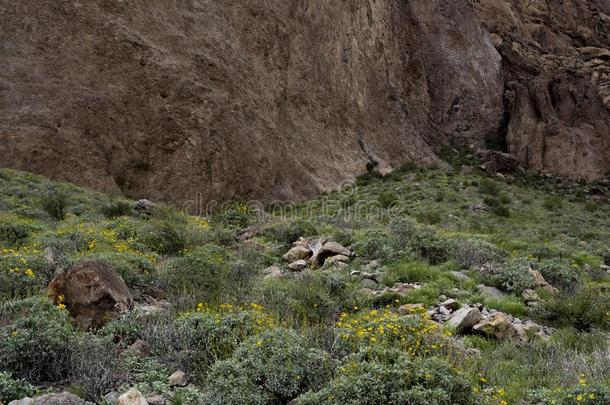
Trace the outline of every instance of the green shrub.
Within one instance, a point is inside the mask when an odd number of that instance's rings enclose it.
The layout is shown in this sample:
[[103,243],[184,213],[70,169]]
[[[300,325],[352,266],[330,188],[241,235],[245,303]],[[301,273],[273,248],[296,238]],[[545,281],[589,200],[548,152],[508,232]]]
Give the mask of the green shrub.
[[248,339],[241,344],[231,359],[216,363],[210,371],[209,382],[203,403],[214,405],[237,404],[275,404],[287,403],[310,390],[315,391],[321,388],[332,376],[332,362],[328,354],[312,347],[305,339],[292,330],[284,329],[274,329]]
[[397,257],[397,252],[394,248],[392,239],[390,237],[385,231],[377,229],[370,230],[366,230],[363,234],[358,236],[356,241],[352,246],[355,253],[360,257],[373,260],[374,259],[391,259]]
[[568,260],[564,259],[556,259],[552,260],[544,260],[536,264],[535,268],[540,271],[546,281],[563,291],[568,291],[578,287],[581,278],[579,272],[573,268]]
[[102,206],[100,210],[102,214],[107,218],[116,218],[124,216],[129,216],[133,214],[133,210],[132,205],[129,201],[113,199],[111,199]]
[[170,220],[152,220],[141,229],[138,236],[138,241],[146,246],[151,250],[160,254],[172,255],[180,253],[187,248],[188,242],[186,231],[186,224]]
[[301,237],[316,236],[318,233],[316,227],[311,222],[304,220],[292,220],[290,221],[284,221],[277,223],[275,223],[265,226],[263,232],[266,237],[272,240],[280,242],[286,245],[290,245]]
[[443,218],[441,214],[438,210],[431,209],[427,209],[419,212],[415,215],[419,222],[433,225],[441,223]]
[[493,214],[497,215],[498,216],[507,218],[510,217],[511,213],[510,214],[510,209],[504,205],[500,205],[495,207],[492,209]]
[[13,378],[11,374],[7,372],[0,371],[0,403],[8,403],[14,400],[19,400],[26,397],[32,397],[38,394],[38,389],[23,379]]
[[508,262],[492,274],[487,281],[489,284],[494,285],[504,290],[518,295],[527,289],[533,289],[536,287],[536,283],[532,275],[528,271],[530,264],[528,261],[520,260],[514,260]]
[[256,212],[250,204],[242,201],[232,201],[224,204],[214,215],[214,219],[224,225],[230,227],[245,228],[256,220]]
[[582,331],[589,331],[594,327],[598,327],[604,329],[610,329],[610,301],[608,297],[610,293],[610,289],[604,285],[588,284],[577,291],[555,296],[552,300],[545,302],[542,308],[541,315],[546,319],[558,325],[571,325]]
[[543,203],[543,207],[551,211],[555,211],[562,208],[563,206],[563,201],[560,197],[556,196],[550,196],[546,198],[545,199]]
[[41,197],[40,203],[43,210],[53,219],[59,221],[64,220],[67,212],[68,202],[68,196],[64,192],[57,190],[51,190]]
[[12,373],[16,376],[34,382],[60,381],[66,377],[70,369],[70,355],[72,350],[75,332],[70,322],[67,312],[57,308],[47,299],[36,297],[0,304],[0,363],[4,369]]
[[0,250],[0,302],[7,299],[24,298],[34,294],[40,291],[51,276],[48,272],[48,267],[47,263],[41,254],[23,253],[14,249]]
[[413,241],[413,246],[416,252],[423,258],[429,261],[433,265],[441,264],[450,259],[452,253],[455,249],[455,244],[452,240],[438,234],[433,231],[434,230],[423,230],[416,235]]
[[479,183],[479,192],[483,194],[487,194],[493,196],[497,196],[500,192],[500,188],[498,184],[498,183],[493,180],[485,178],[486,179],[482,179]]
[[200,303],[197,310],[183,314],[176,319],[169,319],[164,316],[147,321],[140,332],[140,336],[149,343],[154,355],[168,365],[178,368],[190,373],[194,378],[201,378],[207,374],[209,367],[217,361],[229,358],[238,345],[248,337],[262,332],[274,326],[276,322],[261,305],[254,304],[244,307],[225,304],[218,306],[210,306]]
[[591,385],[586,384],[571,388],[561,388],[552,390],[548,389],[540,389],[536,390],[529,395],[527,399],[533,403],[540,403],[562,405],[568,405],[584,403],[594,405],[605,405],[610,403],[610,390],[607,386],[601,385]]
[[123,360],[121,354],[120,348],[113,343],[108,337],[102,337],[90,334],[84,334],[75,339],[71,352],[70,361],[70,380],[88,400],[94,401],[98,400],[111,391],[127,381],[127,371]]
[[440,277],[441,273],[439,269],[421,262],[403,261],[391,266],[386,274],[385,282],[389,285],[392,285],[397,282],[409,283],[418,282],[425,282],[432,281]]
[[410,244],[414,237],[418,231],[417,224],[417,220],[407,216],[403,216],[392,219],[389,224],[390,236],[392,238],[394,246],[398,249],[403,249]]
[[481,239],[476,238],[457,240],[455,246],[450,258],[466,270],[476,266],[481,266],[485,264],[501,261],[504,254],[498,247],[491,243]]
[[357,300],[357,291],[354,285],[350,284],[350,279],[348,275],[329,270],[316,273],[307,272],[287,280],[268,280],[262,285],[257,293],[260,298],[261,303],[279,318],[291,324],[304,327],[319,324],[327,324],[335,314],[342,310],[353,307]]
[[459,404],[463,405],[477,403],[466,377],[460,375],[448,364],[438,359],[413,360],[398,350],[367,349],[346,359],[336,376],[320,391],[307,393],[299,398],[297,403],[301,405],[312,404],[383,404],[446,405]]
[[39,229],[32,220],[22,218],[10,215],[11,216],[0,216],[0,246],[4,245],[10,247],[19,247],[25,244],[32,233]]
[[381,207],[384,208],[389,208],[395,205],[399,201],[399,197],[398,196],[395,192],[391,191],[382,191],[378,196],[377,200]]
[[224,248],[212,245],[204,245],[180,257],[173,259],[160,275],[162,285],[170,295],[191,294],[211,302],[219,302],[223,295],[230,293],[230,287],[228,283],[231,262],[234,258],[230,251]]

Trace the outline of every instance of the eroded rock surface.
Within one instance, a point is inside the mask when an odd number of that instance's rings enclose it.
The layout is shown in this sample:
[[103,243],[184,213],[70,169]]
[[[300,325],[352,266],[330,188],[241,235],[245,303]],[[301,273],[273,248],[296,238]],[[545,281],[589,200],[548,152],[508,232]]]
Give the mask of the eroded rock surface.
[[190,0],[183,2],[111,1],[0,0],[0,164],[107,191],[176,201],[192,211],[201,213],[204,202],[238,196],[249,199],[296,200],[329,190],[365,171],[372,161],[382,173],[411,160],[424,164],[436,163],[438,147],[451,139],[480,147],[486,138],[506,138],[509,152],[535,169],[591,180],[610,171],[610,40],[609,0],[430,0],[344,1],[282,0]]

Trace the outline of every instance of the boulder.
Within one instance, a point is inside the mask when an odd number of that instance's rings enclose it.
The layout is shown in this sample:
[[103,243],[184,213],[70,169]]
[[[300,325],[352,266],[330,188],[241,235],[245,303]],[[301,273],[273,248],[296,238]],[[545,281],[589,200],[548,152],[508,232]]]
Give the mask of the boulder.
[[411,314],[422,313],[426,311],[426,308],[421,304],[407,304],[400,306],[398,310],[400,314],[406,315]]
[[304,260],[297,260],[289,265],[288,268],[292,271],[301,271],[307,268],[308,266],[308,262]]
[[149,405],[165,405],[169,404],[169,401],[165,399],[162,395],[157,395],[146,398],[146,400]]
[[448,299],[444,301],[440,304],[441,309],[442,308],[444,308],[450,311],[458,310],[457,309],[461,306],[460,305],[455,299]]
[[185,372],[179,370],[175,372],[168,378],[168,383],[170,387],[184,387],[188,385],[188,381]]
[[325,266],[331,266],[337,263],[342,263],[346,264],[349,263],[349,257],[344,255],[335,255],[337,256],[332,256],[326,259],[324,263]]
[[66,392],[61,393],[43,395],[39,397],[35,398],[26,398],[9,402],[8,405],[95,405],[92,403],[84,400],[73,394]]
[[603,255],[603,259],[604,265],[609,266],[610,266],[610,253],[604,253]]
[[495,315],[491,318],[482,321],[473,326],[473,331],[501,340],[515,340],[519,339],[519,333],[507,316],[501,313]]
[[529,267],[528,271],[529,273],[533,278],[537,286],[541,287],[553,295],[559,293],[559,290],[548,283],[540,272]]
[[519,168],[520,164],[518,160],[515,156],[505,153],[493,150],[487,150],[480,153],[484,168],[491,174],[502,173],[515,173]]
[[527,289],[522,292],[522,298],[527,302],[539,301],[540,299],[539,295],[537,294],[535,290],[529,289]]
[[116,405],[149,405],[147,401],[140,391],[134,388],[132,388],[124,394],[119,397],[117,401]]
[[146,199],[142,199],[138,201],[134,204],[134,209],[137,214],[142,217],[151,217],[153,213],[153,211],[155,204],[150,201]]
[[297,245],[290,249],[287,253],[282,256],[284,260],[291,263],[300,260],[305,260],[309,258],[312,254],[311,250],[305,246]]
[[64,304],[71,315],[79,326],[85,329],[101,327],[110,320],[115,318],[124,312],[132,308],[134,303],[132,295],[121,277],[112,266],[105,262],[87,261],[78,264],[65,271],[59,273],[48,286],[49,293],[56,304]]
[[458,333],[463,333],[468,331],[475,325],[481,321],[482,315],[478,308],[474,308],[469,306],[465,306],[453,313],[453,314],[449,320],[448,319],[447,325],[455,328]]
[[267,268],[262,271],[264,278],[279,278],[283,277],[283,273],[281,269],[277,266],[272,266]]
[[244,229],[237,233],[236,237],[235,237],[238,242],[244,242],[258,236],[262,234],[262,228],[258,226],[251,226]]
[[324,264],[327,259],[334,256],[344,256],[349,258],[351,251],[340,244],[336,242],[332,241],[321,241],[316,242],[318,246],[312,246],[313,255],[310,260],[313,264],[320,265]]
[[497,299],[501,299],[507,296],[506,295],[506,294],[497,288],[495,287],[487,286],[483,284],[481,284],[477,286],[478,291],[483,295],[490,298]]

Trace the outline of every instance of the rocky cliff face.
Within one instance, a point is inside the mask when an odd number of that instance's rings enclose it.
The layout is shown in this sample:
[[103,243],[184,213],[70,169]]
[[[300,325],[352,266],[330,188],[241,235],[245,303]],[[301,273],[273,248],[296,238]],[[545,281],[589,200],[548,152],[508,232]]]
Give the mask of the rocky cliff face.
[[103,190],[178,201],[224,199],[236,196],[274,200],[299,199],[333,188],[363,172],[368,161],[377,160],[384,171],[411,160],[424,164],[436,162],[437,147],[451,139],[479,145],[487,138],[505,137],[510,151],[535,168],[592,180],[610,170],[609,31],[609,1],[375,0],[324,1],[316,0],[195,0],[176,2],[123,1],[0,0],[0,165],[19,168]]
[[492,34],[496,47],[502,56],[505,81],[506,139],[509,151],[529,166],[539,170],[590,181],[606,175],[610,170],[610,0],[514,0],[510,1],[480,0],[472,3],[484,27]]

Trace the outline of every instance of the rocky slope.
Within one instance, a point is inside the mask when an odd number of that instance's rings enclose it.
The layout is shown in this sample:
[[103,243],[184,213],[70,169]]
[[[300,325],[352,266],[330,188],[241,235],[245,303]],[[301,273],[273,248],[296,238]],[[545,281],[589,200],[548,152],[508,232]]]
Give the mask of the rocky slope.
[[570,1],[412,0],[322,2],[310,0],[192,0],[179,3],[111,0],[97,1],[0,1],[0,112],[0,165],[19,168],[102,190],[173,200],[186,204],[229,198],[298,199],[333,188],[363,172],[367,163],[375,159],[383,172],[410,160],[425,164],[436,162],[438,146],[451,139],[478,145],[488,138],[506,138],[509,151],[534,168],[587,179],[599,178],[610,169],[609,54],[610,1],[604,0]]

